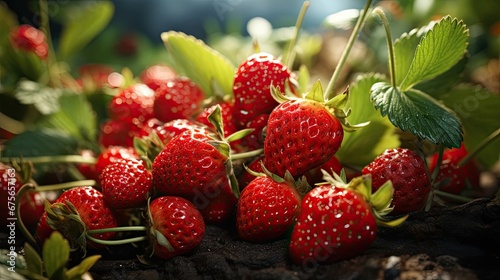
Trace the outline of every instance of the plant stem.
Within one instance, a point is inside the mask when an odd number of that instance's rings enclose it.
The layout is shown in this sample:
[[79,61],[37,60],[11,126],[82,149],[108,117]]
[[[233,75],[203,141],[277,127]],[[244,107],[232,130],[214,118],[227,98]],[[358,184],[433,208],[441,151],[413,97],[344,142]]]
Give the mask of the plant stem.
[[136,231],[145,231],[148,229],[144,226],[125,226],[123,227],[119,227],[105,228],[101,229],[87,230],[87,234],[95,234],[113,232],[117,232]]
[[384,12],[381,8],[377,7],[373,11],[381,20],[384,26],[386,37],[388,52],[388,59],[389,69],[391,84],[395,89],[396,87],[396,81],[395,66],[395,62],[394,47],[391,34],[389,22]]
[[57,184],[38,186],[34,190],[39,192],[42,191],[47,191],[64,190],[69,189],[74,187],[85,186],[95,186],[97,181],[93,180],[82,180],[78,181],[74,181],[58,184]]
[[126,239],[118,240],[103,240],[95,238],[91,236],[87,233],[86,236],[87,239],[91,241],[99,244],[108,245],[120,245],[133,243],[147,240],[147,238],[146,236],[136,237]]
[[440,163],[436,165],[431,175],[431,181],[433,185],[435,181],[440,170],[442,160],[444,151],[444,147],[442,146],[441,145],[439,151],[438,156],[437,163]]
[[[29,161],[33,163],[33,164],[50,163],[81,163],[92,164],[96,163],[96,158],[86,156],[74,155],[61,155],[59,156],[51,156],[29,157],[23,157],[23,160]],[[1,162],[9,162],[10,160],[11,159],[5,157],[0,159]]]
[[288,46],[288,48],[283,57],[283,61],[288,68],[288,70],[292,68],[295,56],[295,51],[294,51],[297,39],[298,39],[299,34],[305,15],[310,3],[309,1],[304,1],[304,2],[298,16],[295,26],[295,32]]
[[466,197],[449,193],[447,192],[436,190],[434,190],[435,194],[439,196],[445,197],[451,199],[452,199],[459,202],[464,202],[466,203],[471,201],[474,199]]
[[35,248],[37,247],[37,244],[35,239],[28,229],[27,228],[22,220],[20,209],[20,202],[22,197],[27,191],[34,190],[36,189],[35,185],[31,183],[27,183],[22,186],[21,187],[16,195],[15,204],[15,213],[16,219],[18,223],[18,228],[19,228],[21,232],[27,240],[28,243]]
[[460,160],[458,164],[459,167],[463,167],[465,165],[472,159],[483,149],[489,144],[493,142],[495,140],[500,136],[500,128],[499,128],[482,141],[474,150],[467,154],[467,156]]
[[354,27],[345,49],[340,59],[338,64],[335,69],[325,91],[325,100],[331,99],[335,95],[334,90],[335,85],[340,75],[342,69],[353,46],[356,39],[357,39],[359,31],[361,30],[365,22],[366,16],[367,15],[372,2],[372,0],[367,0],[367,1]]
[[248,152],[233,154],[231,155],[231,159],[242,159],[257,156],[262,154],[263,153],[263,149],[258,149],[256,150],[255,150]]

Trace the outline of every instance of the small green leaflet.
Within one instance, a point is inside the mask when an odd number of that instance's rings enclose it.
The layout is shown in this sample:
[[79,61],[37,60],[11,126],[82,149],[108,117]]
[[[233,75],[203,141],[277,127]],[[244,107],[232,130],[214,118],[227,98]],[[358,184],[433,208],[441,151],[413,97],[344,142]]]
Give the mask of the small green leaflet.
[[14,94],[20,103],[27,105],[33,105],[41,114],[45,115],[50,114],[56,112],[60,109],[58,98],[62,95],[63,91],[60,89],[50,88],[36,82],[28,80],[21,80]]
[[[222,91],[224,95],[232,95],[232,90],[235,68],[229,60],[213,49],[208,46],[202,41],[180,32],[172,31],[161,33],[161,37],[167,49],[171,54],[176,64],[181,67],[186,76],[195,82],[204,92],[207,97],[216,95],[217,87]],[[214,83],[217,85],[215,88]]]
[[350,123],[360,123],[369,121],[370,123],[366,126],[358,129],[354,132],[344,134],[344,138],[341,147],[336,155],[343,164],[362,168],[370,162],[377,156],[387,149],[396,148],[400,146],[400,142],[397,134],[395,133],[396,129],[386,117],[382,117],[379,112],[375,109],[370,100],[369,90],[374,83],[388,80],[383,75],[377,74],[366,74],[358,77],[349,87],[349,93],[348,102],[346,106],[352,108],[351,114],[347,118]]
[[421,138],[426,139],[435,144],[441,144],[447,147],[459,147],[463,139],[461,123],[457,117],[447,108],[426,94],[415,89],[410,89],[403,92],[386,82],[378,82],[373,85],[371,89],[371,98],[375,108],[379,109],[382,116],[387,116],[392,123],[403,131],[408,131]]
[[64,60],[81,50],[107,26],[111,19],[114,13],[114,4],[110,1],[92,1],[84,5],[67,6],[65,14],[72,15],[65,17],[59,43],[59,51],[60,59]]
[[48,239],[44,242],[42,252],[45,269],[45,271],[49,279],[66,279],[65,271],[66,269],[65,267],[69,259],[70,253],[70,248],[67,240],[57,231],[54,231]]
[[400,86],[404,92],[419,83],[426,80],[431,79],[446,71],[458,62],[463,56],[467,48],[469,35],[468,30],[463,22],[456,19],[452,19],[450,16],[446,16],[433,26],[422,38],[417,48],[411,64],[407,73]]
[[60,110],[53,114],[44,117],[37,125],[40,127],[45,127],[57,129],[67,132],[69,134],[79,141],[94,142],[97,137],[97,127],[96,115],[90,104],[86,99],[84,95],[78,94],[68,93],[63,95],[59,98],[58,102],[60,106]]

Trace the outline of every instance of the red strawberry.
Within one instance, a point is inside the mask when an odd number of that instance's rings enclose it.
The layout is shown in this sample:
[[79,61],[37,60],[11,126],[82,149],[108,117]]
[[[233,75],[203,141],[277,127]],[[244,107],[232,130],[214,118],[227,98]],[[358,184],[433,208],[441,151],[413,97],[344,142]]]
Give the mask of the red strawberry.
[[309,170],[317,167],[328,161],[337,151],[342,143],[344,131],[341,123],[328,109],[323,103],[310,99],[294,99],[285,101],[276,107],[269,116],[264,145],[264,153],[266,160],[265,165],[268,170],[282,177],[288,169],[294,178],[298,178],[304,174]]
[[134,124],[143,123],[147,120],[153,118],[153,106],[155,98],[154,91],[144,84],[135,84],[119,92],[114,96],[109,105],[109,112],[111,119],[117,120]]
[[237,131],[236,124],[233,117],[233,112],[234,104],[231,102],[223,102],[218,104],[210,106],[211,107],[206,108],[196,116],[195,121],[199,122],[206,125],[212,129],[216,129],[215,128],[212,123],[208,120],[208,116],[214,111],[217,105],[221,107],[221,114],[223,123],[224,133],[225,136],[228,136],[232,134]]
[[269,115],[267,114],[261,114],[253,120],[248,123],[247,128],[255,130],[241,140],[241,145],[245,147],[249,150],[254,150],[258,149],[263,148],[264,144],[264,131],[268,121]]
[[86,64],[79,68],[79,77],[77,81],[85,90],[91,92],[96,90],[101,89],[105,86],[109,85],[108,76],[113,72],[112,68],[106,65],[102,64]]
[[[449,180],[439,190],[455,194],[458,194],[466,188],[467,184],[474,186],[479,186],[480,172],[476,162],[472,159],[463,166],[458,165],[460,161],[468,155],[467,151],[464,144],[459,148],[446,149],[443,153],[442,161],[440,167],[436,180],[438,182],[444,182],[444,180]],[[437,165],[439,156],[438,154],[434,154],[430,163],[429,168],[432,172]]]
[[201,214],[191,202],[183,198],[170,196],[163,196],[157,198],[151,202],[149,206],[150,221],[150,232],[154,247],[154,255],[164,259],[170,259],[176,256],[188,253],[197,247],[201,242],[205,233],[205,224]]
[[203,128],[197,128],[185,131],[171,140],[155,159],[152,166],[153,180],[153,185],[155,189],[163,194],[181,196],[188,198],[192,198],[198,193],[217,193],[220,189],[223,182],[228,180],[226,170],[228,162],[228,154],[222,154],[210,141],[214,140],[210,135],[210,131]]
[[203,92],[194,82],[187,78],[183,77],[178,77],[160,86],[156,91],[156,97],[154,101],[154,116],[161,121],[166,122],[177,119],[186,118],[188,119],[194,116],[200,109],[205,97]]
[[[85,231],[88,230],[110,228],[117,226],[117,220],[113,212],[104,199],[102,193],[90,186],[82,186],[73,188],[63,192],[59,198],[49,207],[43,215],[36,230],[36,236],[41,245],[53,230],[59,230],[68,240],[72,248],[75,249],[79,247],[85,250],[86,245],[96,248],[102,248],[102,245],[80,238],[85,235]],[[116,235],[115,231],[106,233],[94,234],[90,236],[103,240],[108,240],[113,239]]]
[[342,165],[336,156],[332,156],[328,161],[324,163],[320,166],[310,170],[305,174],[306,178],[310,185],[315,185],[313,184],[324,182],[323,178],[322,169],[328,172],[329,173],[333,172],[337,174],[340,174],[343,167]]
[[186,119],[176,119],[165,123],[161,126],[157,127],[155,131],[164,144],[166,144],[176,136],[187,130],[191,130],[195,128],[201,128],[206,127],[202,124]]
[[270,90],[271,85],[278,87],[284,92],[286,80],[290,78],[291,74],[290,70],[280,61],[276,59],[270,54],[262,52],[261,53],[253,54],[240,64],[234,77],[233,89],[235,101],[234,106],[234,117],[239,128],[246,128],[251,121],[261,114],[269,114],[278,104],[271,95]]
[[[241,190],[247,186],[256,177],[254,173],[250,173],[247,169],[244,169],[238,176],[238,183]],[[262,173],[264,171],[262,167],[262,162],[264,162],[264,160],[263,156],[260,156],[260,157],[253,159],[247,166],[248,169],[258,173]]]
[[100,153],[97,159],[95,165],[95,169],[96,173],[100,175],[106,166],[121,159],[138,159],[138,155],[132,147],[110,146]]
[[[76,166],[79,171],[85,178],[98,181],[99,180],[99,176],[100,174],[96,172],[96,168],[95,163],[93,164],[81,163],[83,164],[77,164],[77,166]],[[79,153],[83,158],[88,159],[90,160],[95,159],[95,155],[93,151],[88,149],[84,149],[79,152]]]
[[292,181],[283,179],[279,180],[274,179],[270,176],[262,174],[250,182],[243,190],[238,202],[236,215],[238,235],[244,240],[252,242],[265,242],[281,236],[293,225],[299,212],[301,198]]
[[394,194],[393,201],[394,209],[393,214],[402,214],[421,210],[425,203],[431,190],[430,181],[424,162],[416,153],[408,149],[401,148],[387,150],[377,157],[368,165],[362,170],[362,174],[371,174],[373,182],[373,190],[377,190],[381,186],[388,180],[391,180],[394,187]]
[[[403,222],[406,217],[393,221],[379,220],[375,218],[391,211],[389,207],[392,191],[392,184],[388,183],[379,191],[386,193],[378,196],[386,199],[378,200],[370,198],[371,189],[369,176],[355,178],[350,184],[346,185],[339,180],[329,180],[329,184],[318,186],[306,194],[302,200],[301,209],[291,235],[289,250],[293,262],[304,267],[313,267],[321,264],[330,263],[353,257],[367,249],[376,238],[377,222],[389,226],[394,226]],[[373,212],[379,212],[375,216]]]
[[136,125],[132,123],[116,120],[111,119],[102,123],[100,128],[100,132],[98,141],[101,146],[105,148],[112,146],[118,146],[133,147],[133,138],[140,135],[141,129]]
[[42,31],[30,25],[24,24],[17,27],[11,31],[10,35],[10,39],[13,46],[18,49],[25,51],[31,52],[35,54],[42,59],[46,59],[48,55],[48,46],[45,35]]
[[235,210],[238,199],[235,195],[231,188],[229,183],[226,182],[219,192],[214,194],[205,193],[205,194],[200,193],[192,199],[193,203],[203,216],[204,221],[208,224],[219,224],[226,221],[231,217]]
[[[0,163],[0,225],[4,230],[8,224],[16,218],[15,212],[10,209],[14,209],[15,199],[23,183],[23,180],[18,172],[12,167],[1,162]],[[30,229],[34,228],[38,222],[44,211],[44,202],[43,197],[38,193],[29,191],[24,193],[19,203],[20,217],[25,225]]]
[[133,208],[145,205],[152,191],[152,174],[145,166],[141,160],[133,159],[121,159],[105,167],[101,175],[101,186],[103,195],[108,205],[114,209]]
[[140,75],[140,80],[149,87],[154,90],[159,89],[160,85],[165,84],[179,75],[169,66],[160,64],[155,64],[157,65],[152,65],[146,68]]

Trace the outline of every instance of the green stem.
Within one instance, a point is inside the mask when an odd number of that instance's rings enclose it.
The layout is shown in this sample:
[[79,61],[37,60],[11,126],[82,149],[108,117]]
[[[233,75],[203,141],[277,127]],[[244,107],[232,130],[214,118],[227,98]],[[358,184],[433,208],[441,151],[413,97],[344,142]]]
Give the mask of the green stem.
[[329,100],[335,96],[334,88],[335,90],[335,85],[340,75],[341,71],[356,40],[359,32],[362,28],[365,22],[365,20],[372,2],[372,0],[367,0],[362,12],[359,17],[354,27],[351,35],[346,46],[337,66],[336,67],[332,76],[325,91],[325,100]]
[[465,165],[472,159],[483,149],[489,144],[493,142],[495,140],[500,136],[500,128],[499,128],[482,141],[474,150],[467,154],[467,156],[460,160],[458,164],[459,167],[463,167]]
[[388,52],[388,60],[390,76],[391,84],[394,88],[398,85],[396,85],[395,63],[394,47],[391,34],[389,22],[385,14],[381,8],[377,7],[373,11],[381,20],[384,26],[386,37]]
[[103,240],[95,238],[91,236],[87,233],[86,236],[87,239],[91,241],[99,244],[108,245],[120,245],[133,243],[147,240],[147,238],[146,236],[136,237],[126,239],[118,240]]
[[231,155],[231,159],[241,159],[248,158],[260,155],[263,153],[263,149],[258,149],[256,150],[255,150],[248,152],[233,154]]
[[18,228],[19,228],[21,232],[27,240],[28,243],[35,248],[37,247],[37,243],[35,239],[28,229],[27,228],[22,220],[20,209],[20,203],[21,199],[26,192],[31,191],[36,189],[35,185],[31,183],[27,183],[22,186],[21,187],[16,195],[15,204],[15,211],[16,219],[18,223]]
[[433,185],[436,179],[440,170],[442,160],[444,151],[444,147],[442,146],[440,146],[440,149],[438,155],[437,163],[434,169],[431,175],[431,181]]
[[435,194],[439,196],[444,197],[451,199],[452,199],[458,202],[462,202],[466,203],[471,201],[474,199],[466,197],[449,193],[447,192],[436,190],[435,189]]
[[97,181],[93,180],[81,180],[79,181],[73,181],[59,184],[45,185],[41,186],[37,186],[35,190],[36,191],[40,192],[41,191],[49,191],[64,190],[69,189],[74,187],[85,186],[95,186]]
[[148,229],[144,226],[126,226],[124,227],[119,227],[105,228],[101,229],[87,230],[87,234],[95,234],[113,232],[117,232],[136,231],[145,231]]
[[284,53],[283,57],[283,61],[288,68],[289,69],[293,68],[293,64],[295,56],[295,48],[296,42],[298,38],[305,15],[310,3],[309,1],[304,1],[304,2],[298,16],[295,26],[295,32],[288,46],[288,50]]
[[[78,163],[95,164],[96,162],[96,158],[86,156],[74,155],[61,155],[59,156],[51,156],[29,157],[23,157],[23,160],[29,161],[33,163],[33,164],[52,163]],[[10,158],[5,157],[0,159],[1,162],[9,162]]]

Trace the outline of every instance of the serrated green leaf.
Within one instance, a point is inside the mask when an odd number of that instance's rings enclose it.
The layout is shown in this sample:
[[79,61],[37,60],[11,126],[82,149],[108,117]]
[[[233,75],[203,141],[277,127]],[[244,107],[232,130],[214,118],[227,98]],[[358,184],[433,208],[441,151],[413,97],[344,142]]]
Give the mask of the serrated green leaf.
[[68,10],[64,13],[71,15],[65,18],[59,42],[59,54],[61,59],[65,60],[76,53],[81,50],[107,26],[113,16],[114,10],[114,4],[110,1],[94,1],[82,4],[83,2],[70,6],[66,6]]
[[29,130],[12,138],[6,142],[2,151],[2,157],[19,157],[24,156],[24,157],[47,156],[56,155],[75,154],[78,146],[78,142],[66,132],[47,128],[42,128],[35,130]]
[[60,108],[59,104],[58,99],[63,93],[62,89],[50,88],[45,86],[41,84],[28,80],[21,80],[14,94],[17,99],[23,104],[29,105],[33,105],[40,113],[45,115],[57,112]]
[[65,271],[65,267],[69,259],[70,251],[68,242],[59,232],[55,231],[51,235],[45,242],[43,245],[42,253],[45,267],[45,271],[49,279],[66,279]]
[[447,108],[434,99],[422,92],[412,89],[402,92],[398,89],[385,82],[380,82],[373,85],[371,89],[371,98],[375,108],[379,109],[381,114],[388,117],[392,124],[404,131],[408,131],[422,139],[426,139],[435,144],[439,144],[448,147],[460,147],[463,138],[460,120]]
[[[466,148],[470,151],[476,147],[487,137],[493,132],[500,127],[500,96],[480,87],[471,85],[464,84],[457,87],[446,94],[440,96],[440,100],[448,107],[454,111],[459,117],[464,127],[464,139]],[[489,168],[500,160],[500,140],[498,139],[484,148],[476,157],[477,159],[484,167]]]
[[417,31],[419,30],[415,29],[408,33],[405,33],[399,38],[394,42],[395,68],[396,84],[400,84],[407,74],[415,54],[416,47],[420,41],[421,37]]
[[347,119],[351,123],[361,123],[370,121],[370,124],[351,133],[345,133],[341,147],[336,155],[342,163],[351,166],[363,167],[373,160],[377,156],[387,149],[399,147],[400,143],[398,136],[395,133],[395,128],[387,118],[381,116],[379,112],[375,109],[370,99],[370,88],[374,83],[387,80],[384,76],[375,74],[367,74],[359,77],[350,86],[349,90],[350,92],[347,107],[351,107],[351,113]]
[[83,95],[68,93],[61,96],[58,101],[60,105],[60,110],[53,114],[47,116],[38,123],[38,126],[56,129],[67,132],[69,135],[73,136],[76,140],[85,141],[89,143],[94,141],[97,137],[97,126],[96,115],[90,104]]
[[206,96],[212,96],[215,94],[214,90],[211,86],[213,82],[217,83],[220,89],[227,95],[232,96],[232,88],[235,70],[234,65],[226,58],[219,53],[208,46],[202,41],[193,37],[180,32],[171,31],[160,34],[167,49],[171,54],[177,65],[181,67],[186,76],[192,80],[202,89]]
[[463,22],[456,19],[452,19],[450,16],[446,16],[429,30],[421,40],[416,50],[415,55],[407,73],[400,86],[404,91],[423,81],[433,78],[449,69],[459,61],[463,56],[466,50],[468,43],[468,30]]

